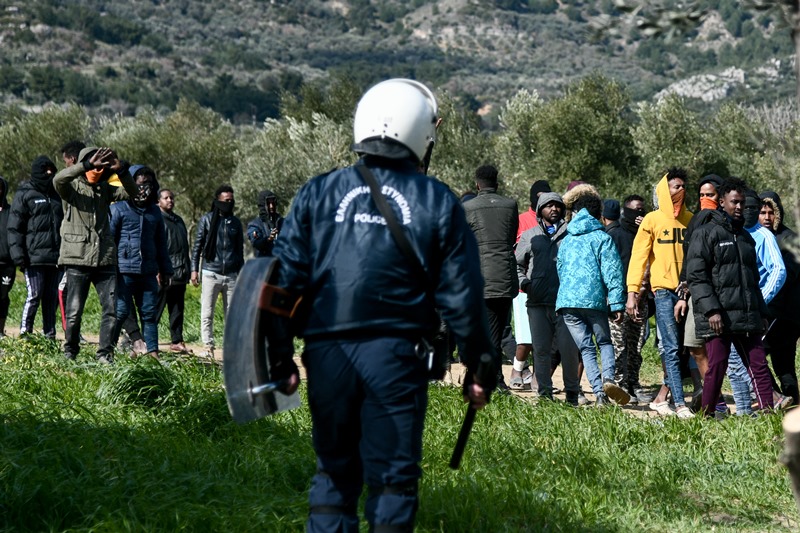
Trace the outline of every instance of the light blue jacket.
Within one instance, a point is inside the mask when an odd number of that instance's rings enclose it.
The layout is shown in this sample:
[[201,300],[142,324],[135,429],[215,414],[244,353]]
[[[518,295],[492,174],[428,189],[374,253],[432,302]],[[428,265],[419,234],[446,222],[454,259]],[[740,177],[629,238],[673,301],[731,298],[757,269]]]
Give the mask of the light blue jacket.
[[765,303],[769,304],[783,286],[786,280],[786,268],[776,238],[770,231],[757,223],[753,226],[746,229],[756,242],[756,252],[759,275],[759,287],[762,293]]
[[615,312],[625,309],[625,290],[622,265],[618,251],[611,237],[604,231],[601,223],[584,208],[570,221],[567,230],[568,235],[563,239],[557,258],[557,268],[560,284],[556,304],[556,310],[564,308],[576,308]]

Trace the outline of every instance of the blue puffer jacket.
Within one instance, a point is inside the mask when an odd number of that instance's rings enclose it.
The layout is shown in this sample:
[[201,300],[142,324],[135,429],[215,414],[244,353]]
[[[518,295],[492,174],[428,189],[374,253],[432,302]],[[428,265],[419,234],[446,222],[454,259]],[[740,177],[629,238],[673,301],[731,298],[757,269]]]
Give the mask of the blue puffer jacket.
[[367,185],[353,166],[311,179],[298,193],[274,249],[274,255],[281,263],[279,285],[302,297],[308,316],[301,333],[306,337],[334,337],[365,338],[386,335],[412,336],[429,334],[440,325],[434,307],[426,295],[428,284],[433,286],[437,307],[455,335],[469,366],[483,353],[493,353],[488,333],[477,242],[467,223],[464,211],[456,196],[444,184],[417,172],[412,162],[369,157],[364,160],[374,175],[429,278],[419,279],[398,246],[374,204]]
[[117,248],[117,265],[119,273],[128,274],[153,274],[172,275],[173,271],[167,246],[165,225],[159,208],[154,203],[144,208],[135,207],[130,201],[115,202],[111,207],[111,215],[110,226]]
[[557,267],[560,283],[556,305],[556,309],[569,308],[591,309],[614,312],[625,309],[625,291],[622,265],[620,256],[612,239],[604,230],[602,224],[584,208],[569,223],[567,230],[568,234],[564,239],[558,252]]

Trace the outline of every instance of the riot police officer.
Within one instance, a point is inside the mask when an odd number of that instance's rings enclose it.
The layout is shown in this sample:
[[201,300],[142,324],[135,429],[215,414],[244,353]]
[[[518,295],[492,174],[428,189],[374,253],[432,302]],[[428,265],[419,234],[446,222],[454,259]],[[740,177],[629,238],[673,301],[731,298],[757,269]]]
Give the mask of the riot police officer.
[[[477,383],[474,374],[480,354],[494,355],[488,333],[477,245],[458,198],[442,183],[422,173],[434,144],[437,121],[437,104],[431,91],[416,81],[392,78],[369,89],[359,102],[354,119],[354,151],[362,157],[355,165],[313,178],[298,192],[273,252],[280,264],[279,285],[302,299],[299,330],[306,342],[302,360],[308,375],[308,392],[318,470],[310,485],[308,531],[358,531],[357,505],[364,483],[368,488],[365,515],[373,531],[412,531],[414,526],[428,383],[427,340],[439,326],[437,307],[455,335],[469,368],[463,394],[477,408],[484,406],[495,383]],[[382,193],[410,243],[422,271],[399,248],[356,165],[364,164],[380,185]],[[287,349],[282,372],[290,378],[289,393],[297,387],[298,376]]]

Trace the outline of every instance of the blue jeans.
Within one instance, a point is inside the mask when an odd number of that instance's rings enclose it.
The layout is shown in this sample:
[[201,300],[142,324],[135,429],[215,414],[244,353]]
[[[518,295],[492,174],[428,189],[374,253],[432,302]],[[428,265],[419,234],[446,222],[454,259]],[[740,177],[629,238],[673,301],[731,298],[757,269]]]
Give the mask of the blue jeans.
[[148,352],[158,352],[158,323],[156,322],[158,298],[158,284],[155,274],[119,274],[117,285],[116,320],[112,339],[114,343],[118,340],[122,326],[125,320],[132,311],[135,302],[142,324],[142,333]]
[[662,357],[666,373],[666,384],[670,388],[676,408],[685,405],[685,401],[680,370],[679,350],[681,343],[677,324],[674,317],[674,307],[678,299],[676,294],[672,291],[663,289],[655,290],[655,316],[659,334],[659,341],[662,348]]
[[749,373],[735,347],[732,344],[728,362],[727,374],[730,381],[733,392],[737,415],[752,414],[751,387],[752,382]]
[[[595,395],[603,393],[603,382],[607,380],[614,381],[615,369],[615,354],[611,338],[607,312],[590,309],[570,308],[565,308],[560,310],[572,338],[580,350],[586,374]],[[599,348],[603,367],[602,372],[598,366],[595,342]]]

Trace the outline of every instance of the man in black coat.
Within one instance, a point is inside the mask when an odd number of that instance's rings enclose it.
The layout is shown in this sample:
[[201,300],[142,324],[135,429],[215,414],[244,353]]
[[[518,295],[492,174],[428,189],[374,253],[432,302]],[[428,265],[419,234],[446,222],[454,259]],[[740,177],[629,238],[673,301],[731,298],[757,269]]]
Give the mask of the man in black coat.
[[259,210],[259,216],[248,223],[247,232],[248,237],[257,257],[268,257],[272,256],[273,247],[283,225],[284,219],[278,212],[277,207],[278,202],[277,197],[271,190],[264,190],[259,193],[257,201],[257,206]]
[[731,345],[735,346],[752,375],[759,409],[773,409],[772,383],[761,338],[766,326],[767,308],[760,290],[755,241],[744,228],[744,208],[746,184],[738,178],[728,178],[719,189],[721,211],[712,211],[708,222],[695,230],[686,259],[687,280],[693,300],[697,335],[705,339],[708,356],[708,369],[705,376],[701,406],[707,415],[713,413],[727,368]]
[[182,218],[174,212],[175,196],[170,189],[160,189],[158,202],[166,229],[167,246],[173,269],[173,275],[168,286],[160,286],[157,308],[157,322],[160,322],[164,309],[168,308],[171,339],[170,352],[180,354],[187,354],[192,352],[185,346],[183,331],[186,286],[189,281],[190,264],[188,235],[186,226]]
[[503,352],[501,344],[503,332],[510,319],[511,305],[519,290],[516,259],[514,253],[518,223],[518,208],[515,200],[497,194],[498,182],[498,171],[493,165],[483,165],[476,170],[475,180],[479,195],[463,204],[468,222],[478,241],[481,271],[484,279],[484,300],[486,304],[490,331],[497,356],[498,378],[498,386],[502,389],[506,388],[500,365],[500,356]]
[[57,170],[55,165],[47,156],[39,156],[32,164],[31,178],[19,186],[13,200],[8,225],[8,237],[11,255],[15,264],[24,271],[28,293],[22,312],[20,331],[21,336],[33,332],[34,320],[41,303],[43,331],[48,338],[55,339],[55,316],[58,303],[58,287],[61,275],[58,266],[61,239],[59,230],[63,217],[62,201],[53,187],[53,179]]

